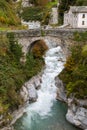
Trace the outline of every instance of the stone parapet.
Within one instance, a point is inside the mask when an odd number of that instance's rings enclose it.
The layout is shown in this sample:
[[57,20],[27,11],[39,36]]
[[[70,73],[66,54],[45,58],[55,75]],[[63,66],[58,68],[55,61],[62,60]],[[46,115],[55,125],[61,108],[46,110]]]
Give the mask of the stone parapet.
[[5,31],[0,31],[0,35],[1,35],[13,32],[15,35],[15,37],[19,38],[24,37],[32,37],[47,36],[51,36],[58,37],[59,35],[60,39],[62,37],[66,37],[64,38],[69,37],[71,37],[72,36],[74,32],[83,32],[87,31],[87,29],[83,29],[81,28],[77,29],[73,29],[69,28],[71,29],[58,28],[56,29],[37,29],[23,30],[19,30]]

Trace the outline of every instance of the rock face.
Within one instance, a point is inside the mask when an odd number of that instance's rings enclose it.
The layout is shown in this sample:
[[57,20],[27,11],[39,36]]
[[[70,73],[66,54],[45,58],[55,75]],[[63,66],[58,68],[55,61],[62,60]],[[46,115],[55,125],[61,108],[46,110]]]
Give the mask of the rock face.
[[32,84],[30,88],[30,86],[28,87],[27,85],[28,89],[29,97],[29,101],[34,102],[32,101],[36,101],[38,97],[37,92],[34,86]]
[[56,79],[57,93],[57,99],[65,102],[68,104],[68,110],[66,115],[66,119],[71,123],[76,126],[85,130],[87,130],[87,100],[78,100],[74,98],[67,98],[66,96],[66,92],[64,88],[63,84],[61,80],[59,80],[58,76]]
[[24,102],[30,101],[29,100],[29,94],[26,87],[24,86],[23,86],[20,92],[20,94]]
[[2,129],[0,130],[14,130],[14,128],[9,126],[10,127],[5,127]]
[[35,76],[30,80],[23,85],[21,90],[20,93],[21,96],[24,102],[26,103],[30,101],[32,102],[36,101],[38,97],[36,89],[40,88],[41,80],[41,75],[36,75],[38,76]]
[[[68,99],[68,111],[66,115],[66,119],[71,123],[75,125],[80,128],[84,129],[85,130],[87,127],[87,108],[86,108],[81,104],[83,103],[79,104],[81,103],[74,99]],[[86,104],[83,105],[87,105],[87,101],[86,100]],[[84,102],[83,100],[82,102]]]
[[66,102],[67,100],[65,90],[62,82],[57,76],[55,80],[56,81],[57,91],[57,95],[56,99],[58,99],[58,100]]
[[36,90],[40,88],[41,80],[41,74],[40,74],[36,76],[35,76],[30,80],[23,85],[21,90],[20,91],[20,96],[22,97],[23,101],[24,104],[21,106],[19,106],[19,109],[14,111],[12,114],[13,121],[12,119],[11,123],[8,124],[8,126],[1,129],[0,130],[14,130],[12,126],[16,121],[18,119],[25,113],[25,109],[26,105],[30,102],[28,101],[32,102],[36,101],[38,97],[37,95],[37,91]]

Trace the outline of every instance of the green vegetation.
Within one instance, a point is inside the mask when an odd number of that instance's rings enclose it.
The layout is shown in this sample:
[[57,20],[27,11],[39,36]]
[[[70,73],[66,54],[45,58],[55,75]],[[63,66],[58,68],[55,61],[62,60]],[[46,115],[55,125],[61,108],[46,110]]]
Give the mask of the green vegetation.
[[21,29],[27,29],[27,27],[23,26],[21,26],[20,18],[24,19],[26,21],[39,21],[43,24],[47,25],[49,22],[51,10],[51,8],[57,5],[57,0],[54,0],[50,2],[47,0],[30,0],[30,2],[34,5],[31,7],[22,8],[21,3],[22,5],[22,1],[20,1],[17,3],[12,3],[16,0],[1,0],[0,3],[0,29],[1,31],[5,30],[9,30],[12,29],[10,30]]
[[42,21],[43,13],[43,9],[40,7],[25,7],[27,8],[23,8],[23,12],[21,13],[21,17],[26,21]]
[[45,53],[45,52],[48,48],[44,41],[42,40],[40,40],[36,42],[32,50],[32,53],[35,58],[41,58]]
[[51,8],[57,5],[57,0],[52,1],[54,2],[46,2],[46,4],[43,3],[46,1],[37,1],[39,2],[43,2],[41,4],[37,4],[37,6],[30,7],[26,7],[22,9],[23,11],[20,15],[22,19],[24,19],[26,21],[37,21],[37,20],[41,22],[43,24],[48,24],[49,22],[51,10]]
[[13,2],[9,2],[5,0],[0,0],[0,26],[5,26],[3,25],[8,26],[14,26],[12,25],[16,26],[20,24],[20,21],[16,14],[16,12],[13,4],[11,3]]
[[29,21],[39,21],[43,24],[48,24],[50,16],[50,13],[46,8],[42,7],[25,7],[27,8],[23,8],[23,11],[20,15],[22,19],[25,19],[23,20],[28,22]]
[[81,33],[77,33],[77,32],[73,35],[75,35],[75,39],[77,42],[77,44],[76,44],[71,47],[71,56],[69,57],[68,58],[65,65],[65,69],[61,72],[60,77],[63,81],[66,87],[67,91],[67,96],[73,95],[74,97],[79,98],[87,98],[87,47],[86,43],[87,39],[87,32]]
[[63,22],[63,20],[64,12],[69,10],[70,6],[87,6],[87,0],[60,0],[59,3],[60,3],[59,6],[59,21],[61,25]]
[[21,5],[21,1],[18,3],[13,3],[12,0],[0,0],[0,31],[7,30],[14,30],[19,29],[17,30],[23,29],[27,29],[27,27],[21,25],[21,22],[19,17],[18,16],[19,11],[21,10],[20,5]]
[[[41,71],[42,67],[44,64],[43,56],[45,53],[45,52],[48,48],[44,41],[42,40],[38,40],[40,41],[36,41],[32,48],[32,49],[29,53],[28,51],[27,58],[25,65],[25,70],[27,78],[28,79],[35,75],[39,72]],[[28,69],[29,73],[27,71]]]
[[[22,48],[15,39],[14,37],[14,33],[8,33],[7,36],[0,36],[0,115],[3,114],[5,118],[4,122],[3,120],[4,126],[8,118],[7,119],[8,115],[11,120],[11,116],[8,114],[12,111],[18,108],[19,106],[19,105],[23,104],[23,102],[21,98],[19,93],[21,88],[23,84],[33,76],[37,74],[41,71],[43,64],[44,66],[44,61],[42,57],[43,53],[40,52],[43,49],[43,52],[47,51],[45,50],[47,49],[42,47],[41,45],[42,49],[41,50],[39,45],[37,45],[38,51],[42,54],[39,57],[35,56],[39,53],[36,50],[34,51],[35,48],[33,48],[33,54],[32,52],[27,54],[26,59],[26,61],[23,65],[20,61],[20,57],[21,59],[23,57]],[[44,45],[45,46],[46,46],[45,43],[43,43]]]
[[36,6],[45,6],[48,2],[48,0],[30,0],[30,2]]
[[53,0],[55,1],[49,2],[47,3],[46,7],[49,9],[53,8],[51,7],[56,7],[58,2],[58,0]]
[[86,42],[87,40],[87,32],[80,33],[76,32],[74,34],[74,40],[78,42]]

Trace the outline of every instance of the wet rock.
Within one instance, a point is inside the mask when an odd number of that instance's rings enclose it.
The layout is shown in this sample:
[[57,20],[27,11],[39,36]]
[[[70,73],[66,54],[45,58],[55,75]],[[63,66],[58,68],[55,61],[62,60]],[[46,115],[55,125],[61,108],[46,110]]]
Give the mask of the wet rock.
[[80,128],[84,129],[85,130],[87,127],[87,109],[83,108],[84,107],[77,106],[74,104],[72,104],[68,109],[68,111],[66,115],[66,119],[71,123],[79,127]]
[[29,100],[29,94],[27,88],[24,86],[23,86],[20,92],[20,94],[24,102],[30,101]]
[[64,88],[64,86],[61,80],[57,77],[56,76],[56,80],[57,92],[57,99],[65,102],[68,104],[68,110],[66,116],[67,121],[68,121],[74,125],[84,130],[87,130],[87,100],[84,100],[80,99],[82,100],[78,99],[80,100],[73,98],[75,97],[69,98],[66,97],[66,92]]
[[25,103],[29,103],[29,101],[33,102],[36,101],[38,97],[37,92],[36,90],[40,89],[41,85],[41,74],[40,74],[36,76],[35,76],[24,84],[22,87],[21,92],[20,90],[20,94],[24,102]]
[[36,101],[38,97],[37,92],[34,86],[33,85],[29,87],[28,86],[29,99],[29,101],[34,102]]
[[57,95],[56,99],[66,102],[66,99],[67,101],[65,90],[62,82],[57,76],[55,80],[57,81],[55,82],[57,89]]
[[0,130],[13,130],[15,129],[11,126],[7,126],[9,127],[5,127],[1,129]]
[[39,90],[41,87],[41,85],[39,85],[35,87],[37,88],[35,89]]

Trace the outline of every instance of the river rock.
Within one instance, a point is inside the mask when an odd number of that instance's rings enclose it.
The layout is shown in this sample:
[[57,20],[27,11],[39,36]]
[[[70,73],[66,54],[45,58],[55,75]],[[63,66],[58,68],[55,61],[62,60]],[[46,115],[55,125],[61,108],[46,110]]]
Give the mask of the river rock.
[[82,106],[79,105],[81,104],[75,104],[73,100],[74,99],[68,99],[68,111],[66,115],[66,119],[71,123],[79,127],[80,128],[84,129],[85,130],[87,127],[87,109]]
[[13,130],[15,129],[11,126],[7,126],[9,127],[5,127],[0,130]]
[[41,77],[42,73],[40,73],[40,74],[35,76],[28,81],[23,85],[21,91],[20,89],[20,94],[24,102],[24,104],[27,103],[29,103],[29,101],[33,102],[37,100],[38,94],[37,96],[37,91],[36,90],[40,89],[41,85]]
[[29,99],[29,101],[33,102],[37,100],[38,97],[37,92],[34,86],[32,85],[28,87]]
[[30,101],[29,100],[29,94],[27,88],[24,86],[23,86],[20,92],[20,94],[24,102]]
[[56,76],[56,80],[57,92],[57,99],[65,102],[68,104],[68,108],[66,116],[67,121],[68,121],[74,125],[85,130],[87,130],[87,99],[85,100],[83,100],[81,99],[82,100],[78,99],[80,100],[73,98],[75,97],[69,98],[66,97],[66,92],[64,88],[64,86],[61,80],[57,77]]
[[12,115],[12,119],[14,120],[11,121],[11,125],[13,125],[16,121],[18,119],[25,113],[25,107],[27,105],[25,105],[23,106],[22,106],[18,109],[13,112]]
[[37,92],[36,90],[40,88],[41,86],[41,74],[38,75],[33,77],[32,79],[25,83],[25,86],[28,92],[29,96],[28,100],[29,98],[29,101],[33,102],[37,100],[38,97]]
[[55,80],[57,82],[55,82],[57,89],[57,95],[56,99],[66,102],[66,99],[67,101],[65,90],[62,82],[57,76]]

